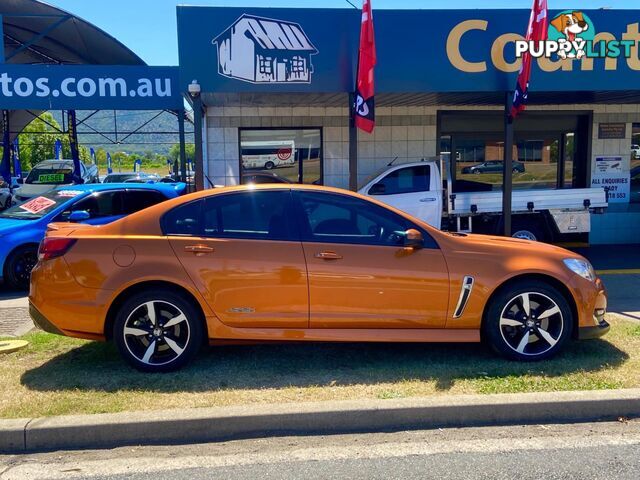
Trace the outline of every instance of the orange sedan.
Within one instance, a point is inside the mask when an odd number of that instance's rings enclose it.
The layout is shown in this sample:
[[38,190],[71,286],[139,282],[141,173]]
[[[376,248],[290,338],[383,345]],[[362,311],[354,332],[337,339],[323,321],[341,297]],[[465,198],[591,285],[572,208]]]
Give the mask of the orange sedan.
[[125,359],[138,369],[149,371],[173,371],[190,361],[205,342],[276,341],[451,342],[485,342],[506,358],[525,361],[545,359],[559,352],[571,338],[593,338],[607,333],[605,289],[587,260],[569,251],[549,245],[508,238],[445,233],[382,203],[340,189],[282,184],[223,188],[197,193],[165,202],[105,226],[54,225],[40,246],[39,261],[31,277],[30,308],[33,321],[46,331],[80,338],[114,341]]

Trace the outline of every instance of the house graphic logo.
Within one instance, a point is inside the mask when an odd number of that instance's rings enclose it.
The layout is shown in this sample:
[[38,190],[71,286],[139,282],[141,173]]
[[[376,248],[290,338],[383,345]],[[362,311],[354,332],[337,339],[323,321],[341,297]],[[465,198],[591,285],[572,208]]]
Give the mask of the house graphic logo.
[[257,84],[311,83],[313,68],[311,57],[319,52],[298,23],[244,14],[214,39],[212,43],[217,45],[218,73],[226,77]]

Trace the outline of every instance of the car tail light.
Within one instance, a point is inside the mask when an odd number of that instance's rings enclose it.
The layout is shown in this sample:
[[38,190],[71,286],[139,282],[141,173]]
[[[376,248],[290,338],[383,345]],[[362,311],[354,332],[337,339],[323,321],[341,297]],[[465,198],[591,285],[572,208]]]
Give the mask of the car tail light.
[[46,238],[41,241],[38,253],[38,257],[39,261],[49,260],[60,257],[66,254],[72,247],[76,243],[76,239],[62,238]]

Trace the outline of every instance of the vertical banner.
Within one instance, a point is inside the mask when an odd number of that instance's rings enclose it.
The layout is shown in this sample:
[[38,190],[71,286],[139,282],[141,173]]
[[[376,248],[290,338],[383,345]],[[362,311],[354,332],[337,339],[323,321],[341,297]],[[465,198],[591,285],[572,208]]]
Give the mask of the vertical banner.
[[[526,41],[538,43],[548,39],[548,11],[547,0],[533,0],[533,3],[526,35]],[[518,76],[511,109],[511,118],[515,119],[520,112],[525,110],[528,99],[529,83],[530,82],[532,58],[530,52],[526,51],[523,56],[520,70]]]
[[3,145],[3,153],[0,165],[0,177],[11,186],[11,153],[10,130],[9,110],[2,110]]
[[93,147],[91,147],[90,150],[90,154],[92,162],[95,165],[97,165],[96,153]]
[[54,147],[54,157],[57,161],[62,159],[62,143],[60,139],[56,139]]
[[362,12],[359,53],[355,98],[354,110],[355,122],[356,127],[368,133],[372,133],[375,127],[374,75],[374,71],[377,61],[372,9],[370,0],[364,0]]
[[189,173],[193,172],[193,163],[191,159],[187,159],[187,172]]
[[17,135],[13,143],[13,151],[12,149],[13,156],[13,160],[14,176],[18,178],[22,177],[21,163],[20,156],[20,149],[19,138]]
[[112,164],[112,158],[110,153],[107,153],[107,157],[106,155],[107,161],[107,174],[109,174],[113,173]]
[[140,173],[141,169],[142,161],[140,158],[136,158],[134,162],[134,172],[136,173]]
[[75,110],[68,110],[68,134],[70,143],[71,155],[74,166],[73,177],[74,183],[79,184],[85,183],[82,177],[82,174],[79,155],[77,131],[77,119]]

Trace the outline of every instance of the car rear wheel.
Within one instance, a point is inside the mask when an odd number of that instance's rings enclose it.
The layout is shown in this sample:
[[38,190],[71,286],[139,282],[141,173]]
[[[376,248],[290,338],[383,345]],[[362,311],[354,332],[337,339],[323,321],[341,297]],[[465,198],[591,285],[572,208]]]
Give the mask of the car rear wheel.
[[511,285],[496,294],[488,307],[483,330],[484,337],[496,352],[509,359],[521,361],[535,361],[550,358],[559,352],[571,337],[574,321],[571,309],[567,301],[559,291],[546,283],[535,281],[527,281]]
[[24,246],[18,248],[11,253],[6,262],[5,267],[4,276],[6,284],[10,288],[22,290],[27,290],[29,287],[31,272],[37,263],[38,257],[37,248],[32,246]]
[[275,166],[274,162],[270,161],[267,161],[265,165],[265,169],[270,170],[274,168]]
[[192,360],[202,346],[204,333],[203,322],[200,312],[183,296],[171,291],[162,289],[135,294],[125,302],[118,312],[114,324],[113,338],[122,356],[136,369],[147,372],[167,372],[180,369]]

